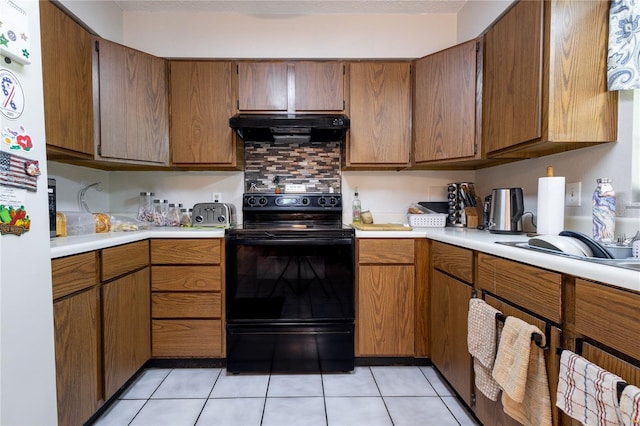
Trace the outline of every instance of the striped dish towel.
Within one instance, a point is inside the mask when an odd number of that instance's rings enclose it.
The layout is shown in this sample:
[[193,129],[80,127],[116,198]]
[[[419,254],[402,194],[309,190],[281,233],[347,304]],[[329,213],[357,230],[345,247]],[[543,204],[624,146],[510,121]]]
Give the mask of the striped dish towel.
[[623,381],[621,378],[603,369],[580,356],[568,350],[564,350],[561,356],[556,406],[561,409],[568,415],[588,426],[619,426],[617,411],[617,383]]
[[491,375],[496,355],[497,339],[496,314],[501,312],[493,307],[480,298],[472,298],[469,303],[468,322],[468,335],[467,337],[468,349],[473,358],[473,365],[475,376],[475,385],[481,393],[492,401],[496,401],[500,390],[497,383]]
[[640,425],[640,388],[633,385],[627,385],[623,391],[620,400],[620,408],[619,415],[620,423],[625,426],[636,426]]

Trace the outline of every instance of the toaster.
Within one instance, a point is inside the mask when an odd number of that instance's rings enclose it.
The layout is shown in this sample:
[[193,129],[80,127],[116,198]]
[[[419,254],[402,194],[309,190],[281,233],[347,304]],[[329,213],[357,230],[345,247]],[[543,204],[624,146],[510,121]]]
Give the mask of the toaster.
[[194,205],[192,212],[192,226],[207,226],[228,228],[236,224],[236,212],[234,204],[213,202],[211,203],[198,203]]

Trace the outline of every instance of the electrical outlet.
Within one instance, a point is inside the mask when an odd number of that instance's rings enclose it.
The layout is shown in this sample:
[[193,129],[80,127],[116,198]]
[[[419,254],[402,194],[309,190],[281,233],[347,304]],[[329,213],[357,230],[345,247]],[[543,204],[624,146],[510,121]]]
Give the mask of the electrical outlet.
[[581,206],[581,182],[575,182],[566,184],[565,203],[566,206]]
[[221,202],[221,193],[217,192],[212,192],[212,198],[214,202]]

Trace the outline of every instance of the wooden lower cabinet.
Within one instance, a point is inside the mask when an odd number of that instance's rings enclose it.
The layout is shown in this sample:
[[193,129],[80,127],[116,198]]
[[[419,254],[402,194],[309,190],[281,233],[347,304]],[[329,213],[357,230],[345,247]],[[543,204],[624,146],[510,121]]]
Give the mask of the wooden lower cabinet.
[[225,356],[224,309],[223,289],[224,285],[224,245],[222,239],[153,239],[151,243],[151,312],[152,358],[221,358]]
[[52,260],[53,310],[58,414],[58,424],[63,425],[84,424],[99,407],[103,400],[102,383],[101,348],[100,296],[96,252],[89,252]]
[[416,289],[415,270],[415,243],[413,239],[358,239],[358,257],[356,311],[356,356],[415,356],[415,321],[416,317],[415,304]]
[[105,399],[109,398],[137,372],[150,357],[151,348],[150,337],[150,310],[149,267],[143,269],[102,285],[102,301]]
[[99,407],[102,396],[101,386],[100,343],[100,321],[99,290],[95,286],[69,297],[54,302],[53,307],[55,338],[55,349],[58,413],[58,425],[80,425],[87,421]]
[[472,359],[467,348],[467,329],[469,300],[472,296],[473,288],[467,284],[438,270],[433,270],[430,283],[430,298],[431,302],[430,317],[430,336],[431,358],[434,365],[456,391],[466,404],[471,406],[472,381]]

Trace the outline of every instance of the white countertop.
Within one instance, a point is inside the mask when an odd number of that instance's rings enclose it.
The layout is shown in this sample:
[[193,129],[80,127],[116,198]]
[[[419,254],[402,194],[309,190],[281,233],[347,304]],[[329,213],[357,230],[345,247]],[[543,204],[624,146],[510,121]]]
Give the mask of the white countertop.
[[100,233],[74,236],[51,238],[51,258],[56,258],[115,246],[138,241],[151,238],[223,238],[226,230],[218,228],[161,228],[159,227],[141,231]]
[[[524,234],[517,235],[503,234],[496,234],[474,229],[446,227],[444,228],[414,228],[410,231],[356,231],[356,238],[426,238],[479,251],[558,272],[640,292],[640,272],[633,270],[586,261],[498,244],[495,242],[526,242],[529,238]],[[51,238],[51,259],[119,245],[151,238],[223,238],[226,230],[217,228],[151,228],[150,230],[129,232],[115,232],[66,237]]]
[[573,258],[498,244],[495,242],[526,242],[530,238],[523,234],[516,235],[506,234],[494,234],[487,231],[463,228],[446,227],[444,228],[414,228],[410,231],[356,231],[356,237],[361,238],[426,238],[479,251],[546,269],[608,284],[615,286],[640,292],[640,271],[601,264]]

